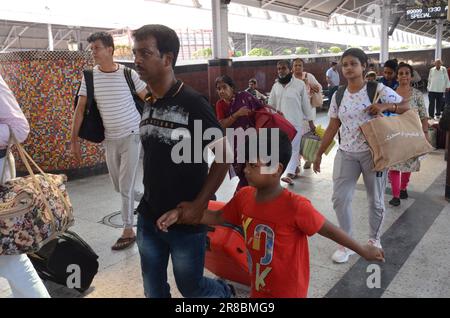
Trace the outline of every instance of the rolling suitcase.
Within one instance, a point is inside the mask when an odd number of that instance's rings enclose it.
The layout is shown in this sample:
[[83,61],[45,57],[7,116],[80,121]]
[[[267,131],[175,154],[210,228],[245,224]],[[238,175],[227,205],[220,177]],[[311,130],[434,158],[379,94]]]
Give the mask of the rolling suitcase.
[[431,126],[436,132],[436,148],[439,149],[445,149],[446,147],[446,131],[445,131],[440,128],[438,123],[436,123]]
[[[219,277],[229,280],[237,282],[244,285],[250,286],[250,276],[248,268],[247,255],[243,232],[242,228],[231,224],[223,224],[225,225],[210,226],[207,236],[207,242],[205,258],[205,267],[210,271]],[[218,210],[226,204],[210,200],[208,209],[213,210]]]
[[84,293],[90,286],[94,277],[99,269],[98,256],[86,242],[73,231],[67,231],[42,247],[37,253],[28,255],[39,275],[42,279],[53,281]]

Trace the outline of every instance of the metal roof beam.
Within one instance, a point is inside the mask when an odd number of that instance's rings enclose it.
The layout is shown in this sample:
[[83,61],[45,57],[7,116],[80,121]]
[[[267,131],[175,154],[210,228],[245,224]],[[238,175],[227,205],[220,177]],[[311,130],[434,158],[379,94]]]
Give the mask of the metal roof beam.
[[3,47],[7,44],[11,36],[15,30],[18,26],[14,25],[13,25],[8,33],[8,34],[5,39],[3,43]]
[[0,52],[6,52],[7,49],[17,41],[20,37],[22,35],[29,29],[29,26],[25,26],[27,27],[24,27],[22,31],[17,35],[16,36],[16,37],[5,46],[4,46]]
[[321,2],[320,2],[317,4],[298,14],[299,17],[303,16],[307,13],[308,13],[314,9],[319,7],[328,2],[330,0],[325,0]]

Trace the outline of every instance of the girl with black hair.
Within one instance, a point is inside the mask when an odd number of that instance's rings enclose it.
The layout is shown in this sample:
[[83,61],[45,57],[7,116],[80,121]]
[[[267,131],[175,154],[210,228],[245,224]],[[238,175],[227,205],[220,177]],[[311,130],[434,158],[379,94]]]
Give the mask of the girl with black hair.
[[[336,93],[332,98],[329,111],[330,122],[327,128],[313,166],[315,173],[320,172],[321,157],[331,143],[336,134],[340,130],[341,141],[335,158],[333,170],[333,193],[332,197],[333,205],[340,227],[352,237],[352,213],[351,206],[354,190],[360,175],[363,175],[369,206],[369,222],[370,230],[368,244],[381,247],[380,239],[385,210],[384,201],[384,195],[386,183],[386,171],[373,172],[374,163],[369,147],[360,129],[361,125],[386,111],[390,111],[394,113],[403,113],[409,109],[407,102],[402,101],[401,97],[391,89],[380,83],[377,87],[377,93],[382,103],[371,102],[367,91],[367,84],[363,78],[368,65],[367,55],[360,49],[350,47],[342,56],[341,61],[343,74],[347,81],[347,86],[340,104],[336,103]],[[332,260],[338,263],[348,262],[349,257],[355,253],[347,248],[340,246],[332,256]]]

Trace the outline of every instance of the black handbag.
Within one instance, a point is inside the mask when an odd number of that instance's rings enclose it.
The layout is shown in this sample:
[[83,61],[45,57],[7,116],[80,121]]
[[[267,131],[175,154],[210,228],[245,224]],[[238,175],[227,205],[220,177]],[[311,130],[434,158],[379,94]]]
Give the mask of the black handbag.
[[[98,109],[96,102],[94,98],[94,89],[93,74],[92,70],[83,70],[86,85],[87,97],[87,102],[83,118],[82,124],[81,124],[78,136],[83,139],[96,143],[101,143],[105,138],[103,122]],[[75,108],[78,102],[78,96],[79,88],[75,100]]]

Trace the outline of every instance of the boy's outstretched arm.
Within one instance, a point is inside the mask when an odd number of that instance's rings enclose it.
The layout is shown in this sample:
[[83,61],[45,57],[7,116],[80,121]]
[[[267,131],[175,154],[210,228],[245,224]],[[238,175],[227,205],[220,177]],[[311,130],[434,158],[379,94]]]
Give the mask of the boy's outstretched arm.
[[384,256],[383,250],[371,245],[365,245],[363,246],[350,237],[349,235],[339,228],[337,227],[327,220],[326,220],[324,224],[318,233],[323,236],[328,238],[336,242],[341,245],[346,247],[352,250],[360,255],[369,261],[385,261]]
[[[175,223],[180,223],[182,222],[178,222],[181,218],[183,212],[181,208],[176,208],[165,213],[158,219],[156,223],[158,228],[162,231],[167,232],[168,228]],[[223,211],[219,210],[219,211],[204,210],[203,215],[199,223],[201,224],[214,225],[219,225],[225,222],[222,216]],[[182,223],[184,224],[195,224],[193,223]]]

